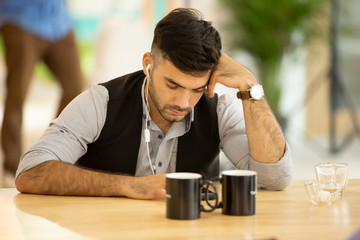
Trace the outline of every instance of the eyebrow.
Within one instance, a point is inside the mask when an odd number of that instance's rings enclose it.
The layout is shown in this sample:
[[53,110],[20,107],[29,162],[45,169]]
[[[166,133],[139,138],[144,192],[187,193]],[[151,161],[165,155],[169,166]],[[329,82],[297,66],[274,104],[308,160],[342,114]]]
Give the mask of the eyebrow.
[[[179,84],[172,79],[165,76],[164,78],[170,83],[175,85],[181,88],[184,88],[185,90],[185,87]],[[206,84],[200,87],[193,89],[191,90],[198,90],[204,88],[209,84],[207,82]]]

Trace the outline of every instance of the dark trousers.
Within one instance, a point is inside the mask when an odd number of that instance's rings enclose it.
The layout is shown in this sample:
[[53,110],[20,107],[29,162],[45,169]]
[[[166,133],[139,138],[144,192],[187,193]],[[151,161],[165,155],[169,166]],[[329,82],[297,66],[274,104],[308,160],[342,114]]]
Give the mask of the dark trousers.
[[58,115],[68,103],[83,90],[84,85],[82,73],[80,67],[79,57],[75,41],[74,35],[72,31],[65,37],[55,42],[45,40],[34,35],[14,25],[4,25],[1,30],[5,49],[5,61],[7,70],[6,81],[6,94],[3,121],[1,131],[1,142],[4,158],[4,169],[12,172],[16,171],[19,160],[23,152],[21,132],[23,106],[29,87],[31,81],[34,68],[37,62],[43,60],[48,67],[59,82],[62,89],[62,94],[58,109]]

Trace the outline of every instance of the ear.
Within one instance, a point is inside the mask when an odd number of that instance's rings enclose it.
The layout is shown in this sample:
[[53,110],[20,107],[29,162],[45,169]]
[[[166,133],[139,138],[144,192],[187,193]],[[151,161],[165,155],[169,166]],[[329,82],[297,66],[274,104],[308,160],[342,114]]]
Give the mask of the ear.
[[[143,67],[143,71],[145,75],[147,75],[147,71],[146,69],[150,63],[151,66],[152,64],[153,66],[153,61],[152,56],[150,52],[146,52],[143,56],[142,63]],[[151,68],[150,66],[149,72],[150,72]]]

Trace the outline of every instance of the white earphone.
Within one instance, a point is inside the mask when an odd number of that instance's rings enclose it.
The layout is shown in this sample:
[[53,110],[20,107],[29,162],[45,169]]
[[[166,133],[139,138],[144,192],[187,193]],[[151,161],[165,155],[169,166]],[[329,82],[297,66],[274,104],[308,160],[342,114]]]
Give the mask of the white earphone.
[[151,65],[152,64],[148,64],[146,68],[147,77],[149,77],[149,69]]
[[[144,138],[146,145],[147,155],[150,166],[152,173],[152,174],[156,174],[156,167],[151,161],[149,149],[150,135],[150,131],[148,128],[148,115],[150,111],[150,107],[149,105],[147,95],[148,97],[148,85],[149,83],[147,82],[145,97],[147,108],[146,118],[144,134]],[[146,68],[146,76],[148,82],[149,76],[149,69],[151,65],[152,64],[148,64]]]

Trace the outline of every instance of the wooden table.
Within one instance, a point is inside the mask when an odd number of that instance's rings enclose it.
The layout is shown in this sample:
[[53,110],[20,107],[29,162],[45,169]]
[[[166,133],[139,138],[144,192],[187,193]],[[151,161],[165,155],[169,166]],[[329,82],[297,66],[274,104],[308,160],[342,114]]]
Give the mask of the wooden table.
[[221,215],[221,208],[211,213],[202,213],[199,220],[170,220],[165,218],[166,201],[147,201],[113,197],[102,198],[96,197],[76,197],[21,194],[14,189],[0,189],[0,239],[114,239],[271,239],[346,239],[360,228],[360,179],[350,179],[344,198],[331,205],[314,205],[307,199],[303,185],[304,181],[294,181],[286,190],[278,192],[258,190],[256,216],[231,216]]

